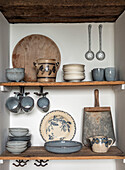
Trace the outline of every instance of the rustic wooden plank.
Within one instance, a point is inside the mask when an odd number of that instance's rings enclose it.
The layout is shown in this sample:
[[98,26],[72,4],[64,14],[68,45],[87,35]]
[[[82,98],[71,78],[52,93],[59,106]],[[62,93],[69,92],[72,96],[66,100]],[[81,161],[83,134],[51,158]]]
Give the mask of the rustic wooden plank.
[[41,86],[48,87],[63,87],[78,86],[112,86],[125,84],[125,81],[84,81],[82,82],[52,82],[48,83],[32,82],[2,82],[1,81],[0,86],[6,86],[10,87],[8,86],[12,87],[15,86],[19,87],[20,86],[33,87],[37,87]]
[[83,23],[96,22],[96,23],[100,22],[98,23],[103,22],[115,22],[117,19],[117,17],[108,16],[106,17],[81,17],[83,18],[79,17],[52,17],[54,18],[50,17],[22,17],[18,16],[14,17],[6,17],[5,15],[5,17],[8,21],[10,23]]
[[6,16],[12,16],[29,17],[40,17],[46,15],[46,17],[50,17],[48,16],[54,17],[58,16],[63,17],[63,16],[67,17],[72,16],[82,16],[80,17],[89,16],[97,16],[95,17],[100,16],[98,17],[105,16],[115,16],[117,17],[124,9],[124,7],[106,7],[106,6],[99,8],[101,7],[94,7],[92,8],[88,7],[84,8],[81,6],[75,6],[71,7],[67,6],[68,7],[59,6],[61,7],[49,6],[37,6],[33,7],[9,7],[1,9],[1,12]]
[[105,6],[103,5],[110,6],[121,6],[125,5],[125,1],[123,0],[110,0],[106,1],[102,0],[93,0],[95,1],[89,0],[69,0],[71,1],[65,0],[41,0],[43,1],[39,0],[5,0],[7,1],[3,0],[1,2],[1,4],[5,6],[5,5],[16,6],[27,6],[42,5],[53,5],[53,3],[56,7],[57,5],[60,6],[72,6],[76,5],[83,6]]
[[86,147],[83,147],[79,152],[68,154],[57,154],[51,153],[45,150],[45,148],[41,146],[32,146],[24,152],[18,155],[14,155],[10,153],[7,151],[3,152],[0,156],[0,159],[5,160],[38,160],[71,160],[94,159],[125,159],[125,155],[120,149],[115,146],[112,146],[107,153],[96,153],[92,152],[90,148]]

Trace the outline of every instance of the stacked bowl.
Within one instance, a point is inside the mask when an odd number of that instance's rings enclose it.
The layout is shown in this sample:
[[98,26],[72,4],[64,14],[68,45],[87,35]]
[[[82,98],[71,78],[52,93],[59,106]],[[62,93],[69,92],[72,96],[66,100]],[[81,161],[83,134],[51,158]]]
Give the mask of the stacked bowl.
[[30,143],[31,138],[31,134],[29,134],[29,129],[25,128],[9,128],[9,133],[8,140],[6,145],[6,149],[10,152],[14,154],[19,154],[25,151],[27,148],[31,146],[31,141]]
[[75,82],[79,82],[85,79],[85,65],[79,64],[66,64],[68,65],[63,65],[63,71],[64,75],[63,73],[63,79],[66,81]]

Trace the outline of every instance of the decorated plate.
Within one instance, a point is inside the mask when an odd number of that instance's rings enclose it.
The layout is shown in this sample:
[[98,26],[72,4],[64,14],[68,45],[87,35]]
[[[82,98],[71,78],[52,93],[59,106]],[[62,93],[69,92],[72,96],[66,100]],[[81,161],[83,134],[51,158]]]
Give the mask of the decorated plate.
[[72,140],[76,132],[76,125],[74,120],[71,115],[66,112],[58,110],[53,110],[55,111],[50,112],[46,115],[45,115],[41,121],[40,126],[40,133],[42,137],[45,141],[64,140]]

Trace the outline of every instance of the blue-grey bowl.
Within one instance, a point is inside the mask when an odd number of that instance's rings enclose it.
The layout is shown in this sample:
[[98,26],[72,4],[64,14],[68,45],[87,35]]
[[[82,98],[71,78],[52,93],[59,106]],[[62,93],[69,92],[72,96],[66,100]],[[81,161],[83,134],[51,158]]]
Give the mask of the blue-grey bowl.
[[6,76],[9,81],[14,82],[19,82],[23,80],[25,75],[25,69],[23,68],[10,68],[6,69]]
[[44,146],[47,151],[55,153],[68,153],[79,152],[77,151],[81,150],[82,146],[82,143],[75,141],[66,141],[60,140],[62,141],[50,141],[45,143]]

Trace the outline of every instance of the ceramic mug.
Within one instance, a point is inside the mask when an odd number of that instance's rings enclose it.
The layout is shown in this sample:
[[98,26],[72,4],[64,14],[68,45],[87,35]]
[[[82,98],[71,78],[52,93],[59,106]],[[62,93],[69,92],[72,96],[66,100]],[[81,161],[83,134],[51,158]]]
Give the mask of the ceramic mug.
[[38,107],[41,109],[45,112],[47,112],[48,111],[50,106],[50,102],[48,98],[43,96],[44,97],[39,98],[37,102]]
[[22,109],[24,110],[22,111],[28,112],[32,110],[34,106],[34,101],[32,97],[26,96],[22,96],[24,97],[20,97],[21,110]]
[[8,110],[14,113],[18,113],[20,109],[20,99],[19,101],[18,97],[9,97],[7,100],[5,105]]
[[113,67],[109,67],[105,68],[105,77],[106,81],[115,81],[116,79],[116,69]]
[[111,138],[109,138],[105,136],[93,136],[95,137],[91,137],[89,138],[92,148],[93,152],[102,153],[103,153],[107,152],[110,147],[111,147],[113,143],[113,139]]
[[92,77],[93,81],[104,81],[104,69],[102,68],[96,68],[92,70]]

